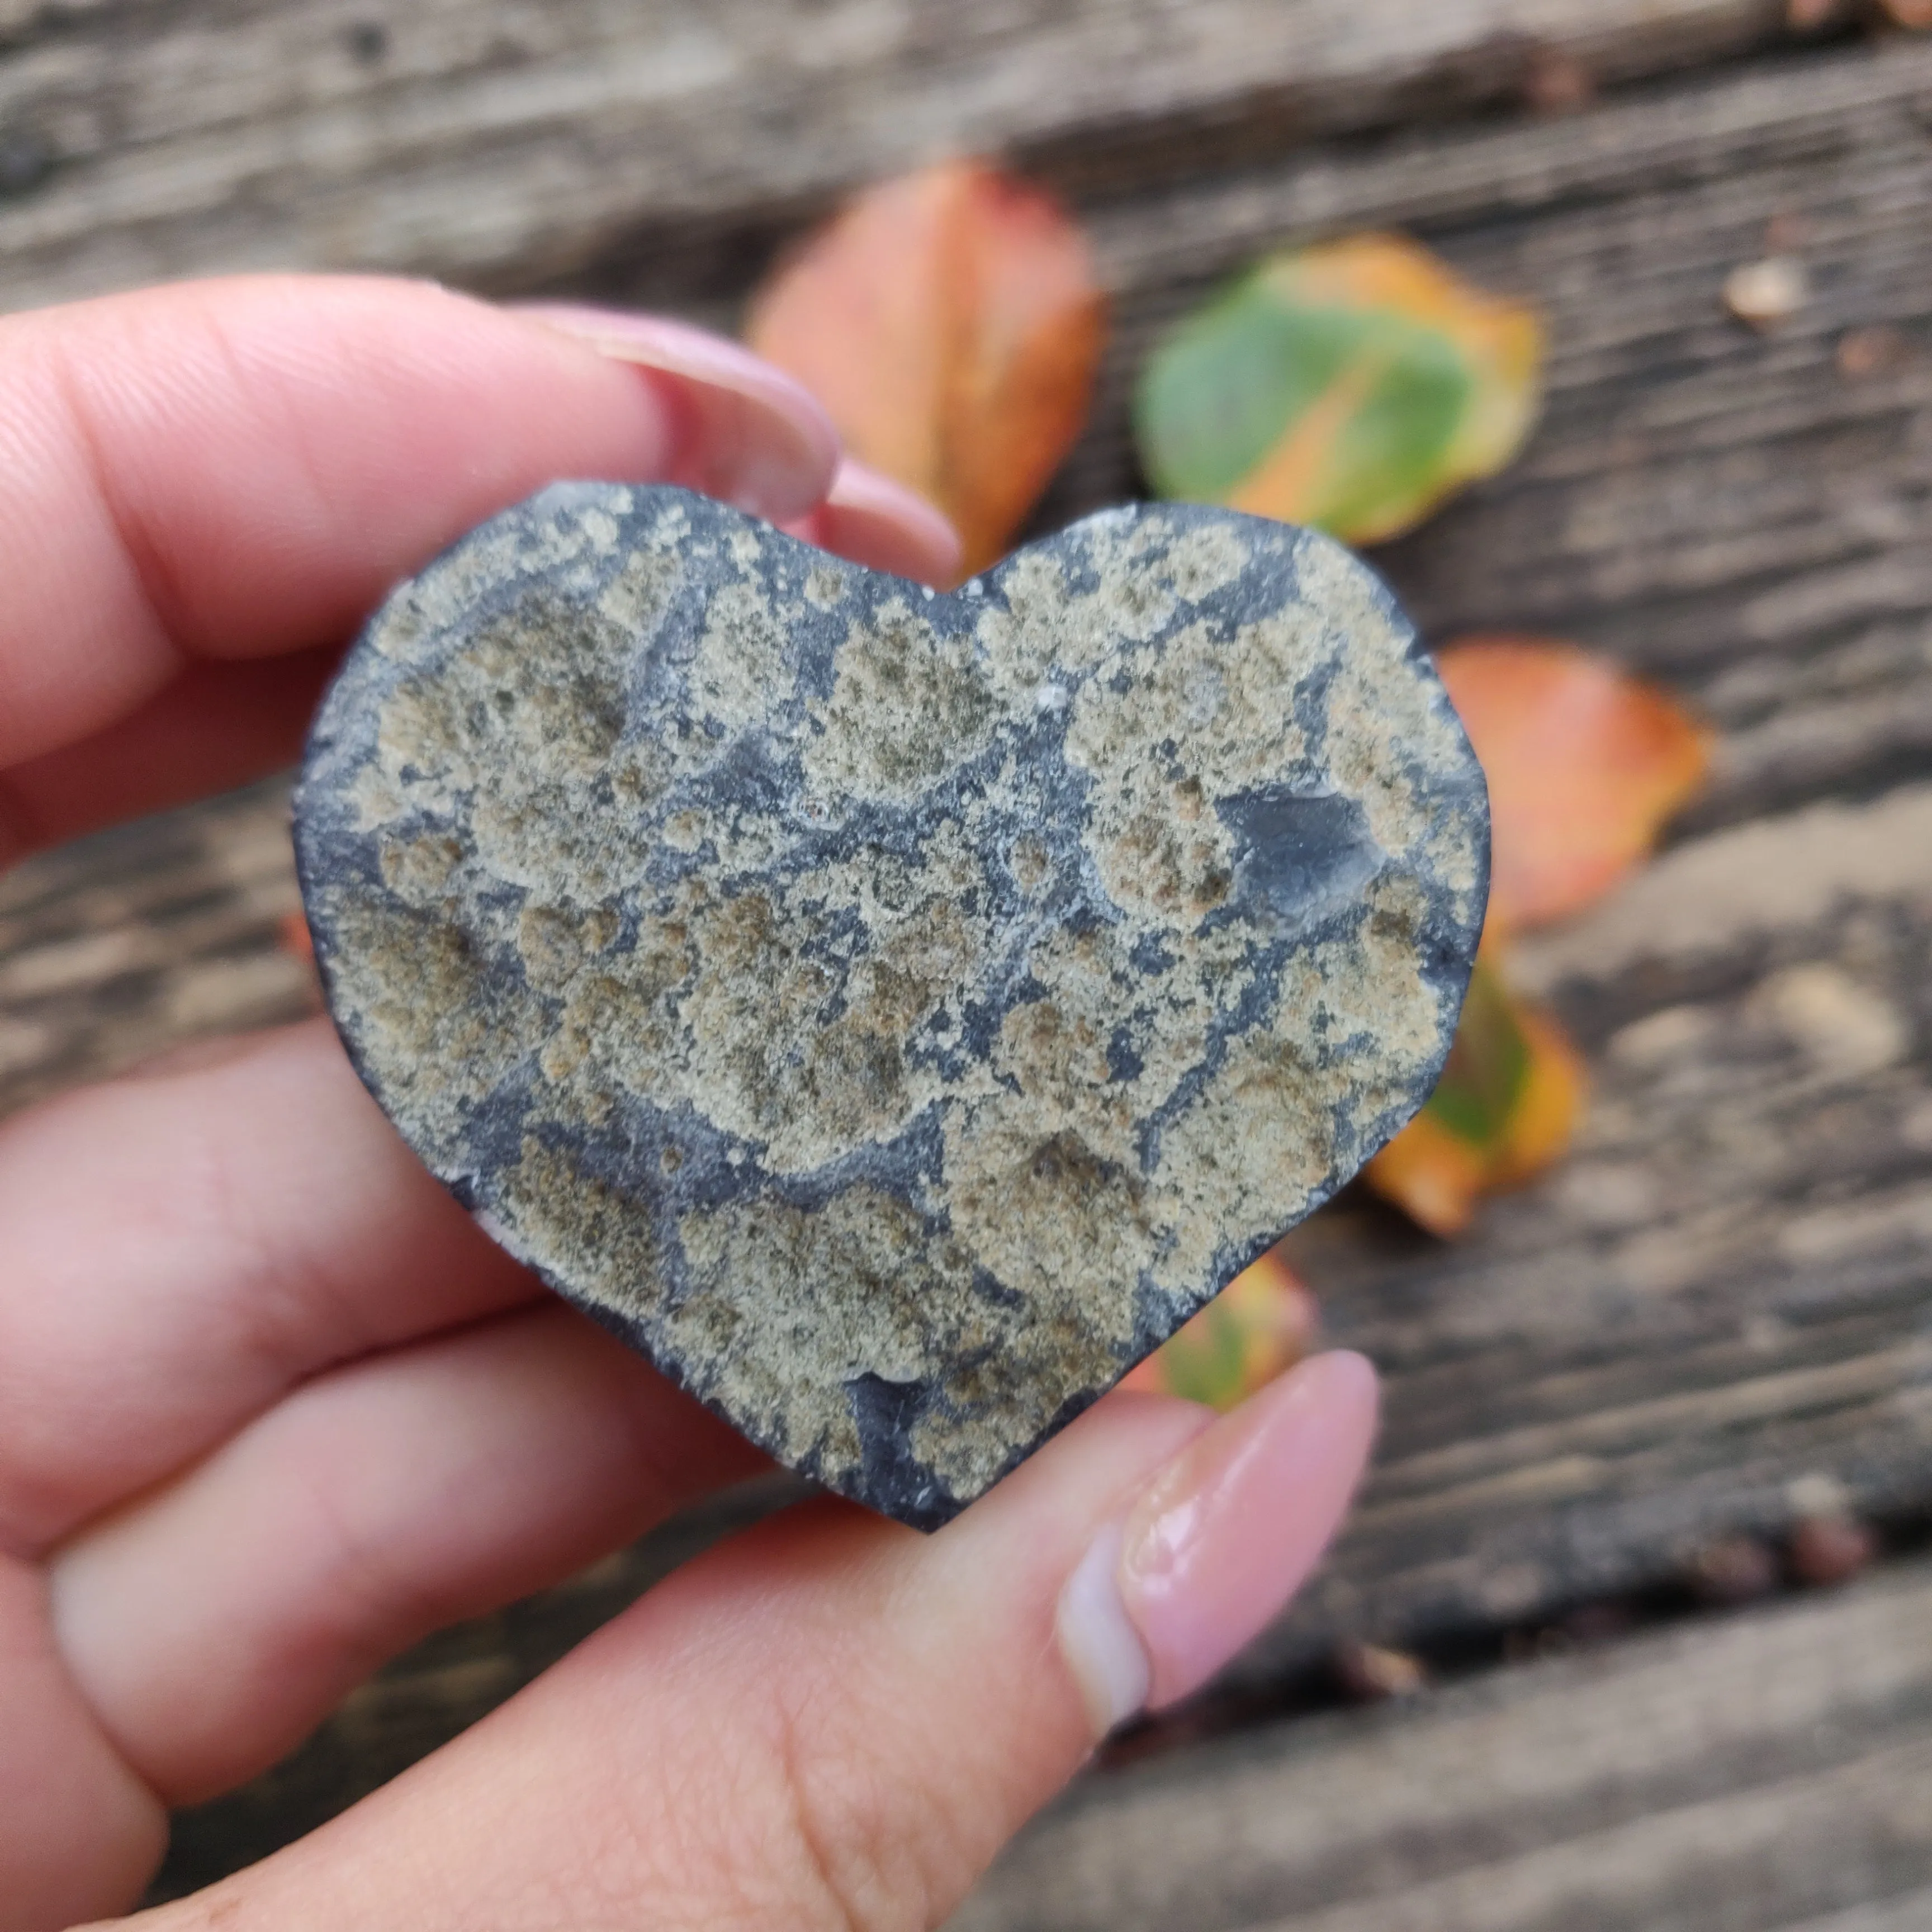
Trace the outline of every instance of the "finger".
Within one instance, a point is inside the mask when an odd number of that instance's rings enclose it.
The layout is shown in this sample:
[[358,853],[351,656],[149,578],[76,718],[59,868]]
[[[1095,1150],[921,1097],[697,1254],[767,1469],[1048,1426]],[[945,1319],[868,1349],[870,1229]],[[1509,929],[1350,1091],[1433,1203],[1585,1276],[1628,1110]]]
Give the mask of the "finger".
[[171,1805],[194,1802],[241,1781],[284,1754],[379,1664],[427,1634],[561,1580],[634,1538],[689,1498],[761,1466],[751,1445],[582,1316],[552,1304],[335,1372],[308,1384],[176,1482],[85,1533],[49,1560],[54,1626],[62,1654],[124,1760]]
[[1222,1422],[1166,1398],[1129,1396],[1103,1402],[948,1528],[926,1540],[840,1506],[794,1512],[682,1571],[471,1732],[297,1846],[189,1902],[136,1922],[150,1932],[225,1924],[451,1932],[616,1924],[735,1928],[903,1928],[939,1923],[1014,1828],[1067,1778],[1142,1684],[1174,1690],[1240,1645],[1302,1579],[1333,1528],[1365,1456],[1373,1417],[1372,1376],[1358,1358],[1328,1357],[1306,1365]]
[[0,1684],[4,1684],[4,1720],[0,1720],[0,1932],[36,1932],[118,1908],[137,1894],[165,1849],[167,1826],[162,1808],[109,1744],[53,1647],[46,1612],[44,1578],[29,1566],[0,1556]]
[[261,1037],[218,1064],[82,1090],[0,1124],[0,1226],[7,1231],[0,1282],[0,1542],[26,1554],[43,1550],[98,1511],[179,1468],[320,1369],[514,1306],[540,1293],[536,1280],[490,1242],[402,1144],[359,1084],[327,1025],[320,1021]]
[[83,741],[43,755],[0,775],[0,866],[26,852],[140,814],[241,785],[289,762],[339,658],[334,650],[320,650],[241,664],[190,665],[146,704]]
[[[821,500],[836,463],[836,444],[806,392],[776,374],[715,368],[704,375],[623,365],[550,328],[424,284],[332,278],[273,278],[183,285],[0,320],[0,575],[8,590],[0,622],[0,770],[13,849],[65,836],[75,822],[62,812],[91,770],[112,775],[100,754],[80,766],[78,748],[136,717],[188,670],[339,645],[388,586],[481,519],[560,476],[644,480],[700,471],[717,491],[767,515],[802,515]],[[285,760],[296,744],[278,713],[268,754]],[[75,758],[40,772],[20,770],[64,749]],[[728,445],[713,450],[700,440],[729,417]]]
[[[765,386],[796,388],[794,380],[729,340],[663,317],[567,304],[532,303],[518,305],[518,312],[546,322],[620,360],[677,372],[695,380],[710,371],[729,371],[733,386],[698,392],[707,400],[702,430],[689,440],[695,448],[722,452],[733,449],[741,438],[735,417],[743,395],[762,394]],[[961,554],[958,538],[945,517],[923,499],[867,466],[848,457],[840,465],[823,504],[803,516],[779,520],[790,532],[853,561],[928,584],[949,584],[956,576]],[[676,479],[719,495],[712,478],[700,471]],[[830,421],[820,412],[824,435],[836,438]]]
[[886,476],[849,458],[842,463],[825,502],[808,515],[785,524],[790,532],[854,562],[928,585],[948,585],[956,580],[962,556],[960,542],[950,521],[923,499]]

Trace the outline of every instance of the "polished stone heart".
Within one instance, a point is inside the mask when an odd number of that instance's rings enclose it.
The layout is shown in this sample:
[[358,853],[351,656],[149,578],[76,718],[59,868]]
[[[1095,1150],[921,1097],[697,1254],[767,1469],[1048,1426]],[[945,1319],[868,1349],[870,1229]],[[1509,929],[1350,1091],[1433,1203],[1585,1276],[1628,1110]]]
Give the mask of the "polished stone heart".
[[1078,1412],[1361,1166],[1427,1096],[1447,1053],[1484,916],[1489,845],[1484,782],[1428,660],[1377,580],[1325,537],[1210,508],[1153,506],[1096,515],[946,597],[841,562],[713,502],[670,488],[560,485],[484,525],[392,596],[348,658],[315,724],[296,806],[302,884],[332,1012],[361,1076],[411,1145],[503,1244],[776,1456],[849,1496],[922,1527],[943,1522]]

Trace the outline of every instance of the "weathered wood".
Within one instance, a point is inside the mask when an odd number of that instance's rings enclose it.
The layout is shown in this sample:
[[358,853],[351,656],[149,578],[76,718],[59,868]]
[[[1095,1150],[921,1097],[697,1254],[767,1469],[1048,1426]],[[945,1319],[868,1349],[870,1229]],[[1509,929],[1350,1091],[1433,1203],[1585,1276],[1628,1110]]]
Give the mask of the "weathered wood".
[[0,1114],[62,1087],[100,1077],[196,1038],[287,1021],[316,1010],[313,968],[284,944],[285,921],[299,912],[288,834],[285,784],[280,781],[190,810],[166,814],[50,854],[0,877]]
[[[1095,200],[1090,212],[1118,292],[1119,331],[1096,424],[1048,508],[1060,516],[1132,489],[1121,399],[1148,336],[1216,273],[1273,241],[1334,226],[1402,222],[1490,284],[1534,292],[1551,314],[1550,408],[1526,459],[1379,559],[1436,636],[1473,626],[1556,628],[1613,648],[1693,695],[1721,729],[1722,770],[1670,856],[1628,892],[1528,952],[1522,968],[1590,1049],[1598,1094],[1577,1156],[1546,1184],[1492,1207],[1476,1239],[1444,1251],[1360,1201],[1318,1220],[1297,1244],[1335,1339],[1369,1348],[1389,1376],[1381,1463],[1355,1526],[1306,1600],[1230,1676],[1231,1687],[1270,1687],[1323,1658],[1340,1634],[1427,1642],[1548,1616],[1574,1600],[1667,1580],[1708,1538],[1742,1528],[1775,1535],[1823,1477],[1880,1515],[1921,1516],[1932,1506],[1932,46],[1918,42],[1749,68],[1718,81],[1646,88],[1562,124],[1508,123],[1229,167],[1212,178]],[[175,912],[146,839],[198,838],[192,817],[44,859],[0,887],[7,1023],[56,1030],[44,1048],[11,1034],[14,1096],[168,1036],[168,959],[220,956],[218,863],[210,846],[188,868],[203,908]],[[1722,311],[1724,272],[1762,251],[1772,218],[1798,224],[1818,293],[1781,334],[1754,337]],[[376,1697],[436,1704],[449,1725],[490,1701],[502,1626],[492,1624],[397,1668]],[[250,1798],[253,1842],[340,1798],[356,1754],[333,1730],[281,1774],[278,1811]],[[154,979],[116,966],[120,902],[94,879],[118,877],[152,894]],[[1853,381],[1834,360],[1846,329],[1883,322],[1903,329],[1912,352],[1888,372]],[[533,1664],[576,1627],[542,1602],[519,1613],[519,1656]],[[232,808],[258,848],[277,808],[260,800]],[[235,956],[268,951],[272,893]],[[60,1034],[64,1000],[113,1020]],[[25,1000],[64,974],[66,992],[36,1010]]]
[[650,5],[595,0],[427,0],[397,10],[358,0],[202,0],[194,6],[8,0],[0,27],[0,304],[23,306],[143,280],[242,267],[375,268],[519,287],[621,255],[637,263],[680,250],[712,254],[734,230],[770,235],[776,221],[868,176],[960,147],[1015,152],[1075,182],[1171,173],[1176,142],[1206,152],[1276,152],[1313,136],[1517,94],[1552,50],[1608,80],[1652,72],[1774,40],[1786,32],[1781,0],[1011,0],[996,8],[936,0],[658,0]]
[[1932,1922],[1932,1572],[1918,1565],[1840,1597],[1685,1628],[1594,1654],[1510,1670],[1402,1704],[1280,1726],[1172,1754],[1154,1766],[1091,1778],[1021,1838],[952,1922],[951,1932],[1901,1932]]

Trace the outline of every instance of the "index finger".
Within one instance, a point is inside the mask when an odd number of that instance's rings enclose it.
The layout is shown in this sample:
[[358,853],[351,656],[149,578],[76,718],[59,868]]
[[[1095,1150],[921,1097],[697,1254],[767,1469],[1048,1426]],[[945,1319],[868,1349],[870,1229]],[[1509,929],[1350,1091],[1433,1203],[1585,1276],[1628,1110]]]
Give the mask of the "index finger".
[[[333,651],[390,585],[485,516],[560,477],[632,481],[674,478],[689,469],[706,421],[698,376],[619,363],[556,329],[424,284],[287,276],[187,284],[0,320],[0,861],[100,820],[236,782],[291,756]],[[836,440],[815,404],[786,379],[765,373],[742,394],[732,471],[703,479],[758,514],[797,518],[824,500],[837,458]]]

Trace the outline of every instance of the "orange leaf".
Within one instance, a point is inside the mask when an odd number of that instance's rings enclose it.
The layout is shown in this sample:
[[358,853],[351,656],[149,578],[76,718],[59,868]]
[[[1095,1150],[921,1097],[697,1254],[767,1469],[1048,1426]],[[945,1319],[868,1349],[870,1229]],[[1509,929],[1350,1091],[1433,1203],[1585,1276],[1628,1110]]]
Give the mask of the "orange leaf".
[[1368,1184],[1430,1232],[1447,1239],[1466,1230],[1483,1196],[1530,1180],[1559,1158],[1569,1146],[1582,1112],[1586,1085],[1580,1056],[1553,1017],[1519,1004],[1497,970],[1488,946],[1477,966],[1448,1064],[1423,1111],[1367,1166]]
[[1374,1190],[1400,1208],[1426,1231],[1445,1239],[1463,1232],[1472,1222],[1490,1172],[1490,1153],[1461,1138],[1426,1112],[1419,1114],[1368,1165],[1364,1177]]
[[962,538],[967,575],[1001,556],[1082,428],[1104,337],[1104,308],[1085,240],[1052,198],[981,161],[951,161],[865,193],[804,245],[754,300],[746,332],[751,347],[802,380],[825,405],[853,454],[928,498],[952,519]]
[[1275,1249],[1241,1272],[1210,1302],[1124,1378],[1123,1386],[1148,1392],[1174,1395],[1226,1411],[1305,1356],[1313,1341],[1318,1318],[1315,1300]]
[[1666,695],[1573,644],[1527,638],[1501,637],[1464,639],[1438,653],[1438,667],[1488,779],[1492,813],[1493,867],[1489,920],[1499,932],[1556,918],[1586,906],[1621,880],[1648,853],[1664,823],[1698,790],[1708,766],[1711,736]]

